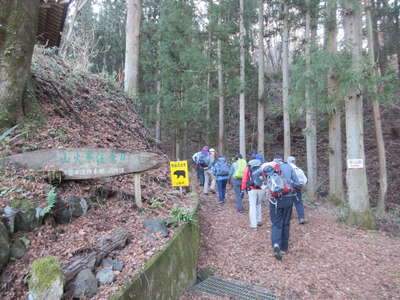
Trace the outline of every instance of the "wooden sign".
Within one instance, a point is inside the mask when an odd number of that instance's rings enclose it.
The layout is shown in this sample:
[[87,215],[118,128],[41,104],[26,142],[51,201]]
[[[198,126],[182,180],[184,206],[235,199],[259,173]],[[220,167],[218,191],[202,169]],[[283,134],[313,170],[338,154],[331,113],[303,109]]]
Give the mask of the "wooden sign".
[[189,176],[188,167],[188,163],[185,159],[185,161],[171,161],[170,164],[171,179],[172,185],[176,187],[189,186]]
[[349,169],[360,168],[364,168],[364,166],[363,159],[348,159],[347,161],[347,165]]
[[158,166],[162,161],[158,154],[146,152],[129,152],[109,149],[89,148],[74,148],[70,149],[53,149],[22,153],[6,157],[0,160],[0,165],[5,165],[10,164],[16,167],[30,169],[49,171],[54,170],[58,170],[63,172],[66,179],[88,179],[113,176],[131,173],[138,173]]

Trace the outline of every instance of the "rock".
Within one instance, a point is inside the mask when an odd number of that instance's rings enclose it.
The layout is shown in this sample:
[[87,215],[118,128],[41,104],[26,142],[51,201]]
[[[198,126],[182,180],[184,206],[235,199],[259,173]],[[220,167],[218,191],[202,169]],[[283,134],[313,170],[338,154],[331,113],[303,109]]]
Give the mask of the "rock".
[[97,280],[96,278],[90,269],[85,269],[81,271],[80,271],[76,277],[75,278],[73,285],[74,286],[73,291],[73,297],[83,299],[93,297],[97,292]]
[[108,284],[113,282],[115,278],[115,276],[112,270],[110,269],[101,269],[96,275],[96,277],[100,284]]
[[102,264],[102,268],[107,269],[111,269],[114,271],[122,271],[122,270],[124,266],[120,261],[114,259],[106,258],[107,259],[103,259]]
[[143,221],[146,230],[152,233],[162,232],[160,233],[162,233],[164,237],[168,237],[169,233],[169,232],[166,226],[166,222],[164,220],[158,219],[150,220],[148,219]]
[[4,213],[4,218],[8,221],[4,223],[7,227],[10,233],[14,233],[15,229],[15,225],[14,227],[15,221],[15,217],[16,211],[11,207],[7,205],[4,209],[3,211]]
[[[31,231],[35,228],[38,227],[40,223],[40,219],[36,217],[36,209],[32,201],[28,199],[14,199],[9,202],[10,207],[15,210],[14,227],[14,231]],[[10,230],[12,229],[10,225]]]
[[56,222],[60,224],[65,224],[70,222],[73,217],[79,217],[86,214],[88,209],[88,205],[86,200],[82,198],[75,196],[66,196],[63,201],[58,200],[55,206],[56,215],[55,216]]
[[22,258],[25,254],[27,250],[27,248],[25,244],[22,239],[16,239],[12,245],[10,249],[10,256],[14,258],[18,259]]
[[1,222],[0,223],[0,273],[4,267],[8,262],[10,254],[10,246],[9,233],[5,225]]
[[29,290],[34,299],[48,299],[57,300],[62,298],[63,292],[64,282],[64,278],[61,266],[55,257],[51,256],[46,256],[46,257],[36,260],[32,263],[32,267],[31,276],[28,282]]

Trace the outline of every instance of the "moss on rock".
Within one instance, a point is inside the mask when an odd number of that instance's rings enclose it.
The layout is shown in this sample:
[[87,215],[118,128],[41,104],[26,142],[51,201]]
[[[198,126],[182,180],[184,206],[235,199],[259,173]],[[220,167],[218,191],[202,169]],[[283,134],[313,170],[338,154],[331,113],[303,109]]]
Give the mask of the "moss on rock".
[[9,202],[10,207],[20,210],[27,211],[36,209],[32,201],[28,199],[14,199]]
[[51,288],[54,281],[59,280],[64,282],[64,277],[61,266],[57,259],[52,256],[48,256],[34,261],[32,264],[31,278],[30,278],[28,283],[30,291],[36,294],[41,293]]

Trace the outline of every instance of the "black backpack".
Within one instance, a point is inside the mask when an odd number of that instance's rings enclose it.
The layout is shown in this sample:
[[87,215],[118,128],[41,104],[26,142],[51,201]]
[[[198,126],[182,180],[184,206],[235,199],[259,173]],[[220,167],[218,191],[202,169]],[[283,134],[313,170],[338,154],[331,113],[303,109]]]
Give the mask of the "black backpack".
[[264,184],[265,178],[263,172],[260,166],[252,166],[254,167],[249,166],[249,176],[248,185],[249,187],[252,186],[255,188],[262,188],[260,187]]

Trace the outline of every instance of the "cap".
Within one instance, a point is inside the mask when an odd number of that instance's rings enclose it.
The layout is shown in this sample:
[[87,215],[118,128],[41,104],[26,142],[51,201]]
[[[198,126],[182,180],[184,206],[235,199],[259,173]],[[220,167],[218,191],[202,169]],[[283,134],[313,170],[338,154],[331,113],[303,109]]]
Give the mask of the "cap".
[[214,148],[210,148],[212,149],[209,149],[209,152],[216,152]]
[[290,163],[295,163],[296,162],[296,158],[294,156],[290,156],[287,158],[287,162]]

